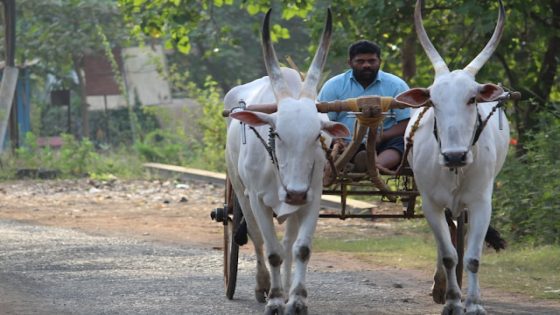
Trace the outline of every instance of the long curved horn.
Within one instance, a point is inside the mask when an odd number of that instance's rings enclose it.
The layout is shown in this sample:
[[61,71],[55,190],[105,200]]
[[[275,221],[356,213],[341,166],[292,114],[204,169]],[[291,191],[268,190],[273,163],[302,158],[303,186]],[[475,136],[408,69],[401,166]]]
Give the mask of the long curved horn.
[[503,4],[501,0],[499,0],[500,7],[499,12],[498,21],[493,34],[491,38],[487,44],[474,60],[473,60],[463,69],[470,72],[474,77],[484,64],[485,64],[497,47],[503,33],[505,22],[505,10]]
[[283,76],[270,36],[270,25],[269,27],[271,10],[270,8],[266,15],[263,23],[262,34],[262,46],[265,65],[270,81],[273,90],[278,103],[282,98],[293,97]]
[[435,48],[431,42],[428,37],[425,29],[423,25],[421,11],[421,0],[417,0],[414,15],[414,21],[416,32],[420,42],[432,64],[434,68],[435,72],[435,77],[450,72],[445,62]]
[[302,90],[299,97],[307,97],[313,99],[315,99],[317,95],[317,88],[324,65],[326,62],[327,57],[331,40],[332,30],[332,16],[331,9],[328,8],[326,20],[320,43],[312,62],[308,70],[306,77],[304,81]]

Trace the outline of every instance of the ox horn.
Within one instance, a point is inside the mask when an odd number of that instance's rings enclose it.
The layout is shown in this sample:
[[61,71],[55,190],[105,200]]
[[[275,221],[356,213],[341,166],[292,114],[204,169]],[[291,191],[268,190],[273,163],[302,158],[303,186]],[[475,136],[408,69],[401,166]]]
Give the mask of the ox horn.
[[476,58],[469,63],[463,70],[470,72],[474,77],[481,68],[487,61],[491,56],[496,49],[503,33],[505,22],[505,10],[503,4],[501,0],[498,1],[500,6],[499,11],[498,21],[493,33],[492,37],[482,51],[478,54]]
[[270,9],[266,14],[263,24],[262,33],[262,45],[265,65],[270,81],[273,90],[278,103],[282,99],[289,97],[293,97],[283,76],[270,36],[270,16],[272,9]]
[[326,21],[318,48],[311,64],[308,70],[306,77],[304,81],[302,90],[299,97],[307,97],[314,100],[317,95],[317,88],[323,68],[326,62],[327,57],[331,40],[332,30],[332,16],[331,9],[328,7]]
[[432,64],[434,68],[435,72],[435,78],[442,74],[449,73],[449,70],[445,62],[435,48],[431,42],[428,37],[425,29],[423,25],[421,11],[421,0],[417,0],[414,15],[414,21],[416,32],[420,42]]

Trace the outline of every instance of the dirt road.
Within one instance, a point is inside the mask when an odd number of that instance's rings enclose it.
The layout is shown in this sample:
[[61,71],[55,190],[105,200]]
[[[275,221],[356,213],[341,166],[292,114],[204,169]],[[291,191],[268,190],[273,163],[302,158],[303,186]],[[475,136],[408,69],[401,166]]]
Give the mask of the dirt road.
[[[222,203],[223,188],[200,182],[142,181],[120,181],[98,182],[84,179],[57,181],[21,181],[0,183],[0,314],[260,314],[265,307],[253,300],[254,262],[250,248],[243,248],[237,289],[234,301],[227,300],[223,293],[222,266],[222,228],[209,220],[209,211]],[[313,253],[308,280],[310,314],[439,314],[441,307],[432,303],[428,294],[431,285],[429,271],[404,270],[383,266],[367,266],[347,254],[335,253]],[[489,314],[560,314],[560,304],[551,302],[532,300],[526,297],[485,290],[484,299]],[[349,220],[344,222],[321,220],[317,233],[336,228],[355,228],[356,223],[366,227],[375,223]]]

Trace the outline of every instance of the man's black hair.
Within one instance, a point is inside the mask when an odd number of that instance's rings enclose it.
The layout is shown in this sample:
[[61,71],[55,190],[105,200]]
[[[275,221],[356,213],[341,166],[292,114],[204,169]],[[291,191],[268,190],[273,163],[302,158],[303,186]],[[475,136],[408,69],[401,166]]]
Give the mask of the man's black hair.
[[361,40],[354,43],[349,47],[348,51],[349,59],[353,59],[356,55],[360,54],[369,53],[377,54],[378,57],[381,58],[381,51],[379,46],[375,43],[371,41],[365,40]]

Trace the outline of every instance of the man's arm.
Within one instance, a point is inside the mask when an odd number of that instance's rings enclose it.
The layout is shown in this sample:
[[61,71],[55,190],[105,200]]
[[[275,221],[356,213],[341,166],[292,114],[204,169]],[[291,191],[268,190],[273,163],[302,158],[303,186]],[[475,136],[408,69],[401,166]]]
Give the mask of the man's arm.
[[392,138],[399,136],[403,136],[405,132],[409,119],[405,119],[400,121],[396,124],[389,128],[383,131],[381,137],[378,137],[379,141],[382,142],[386,141]]

